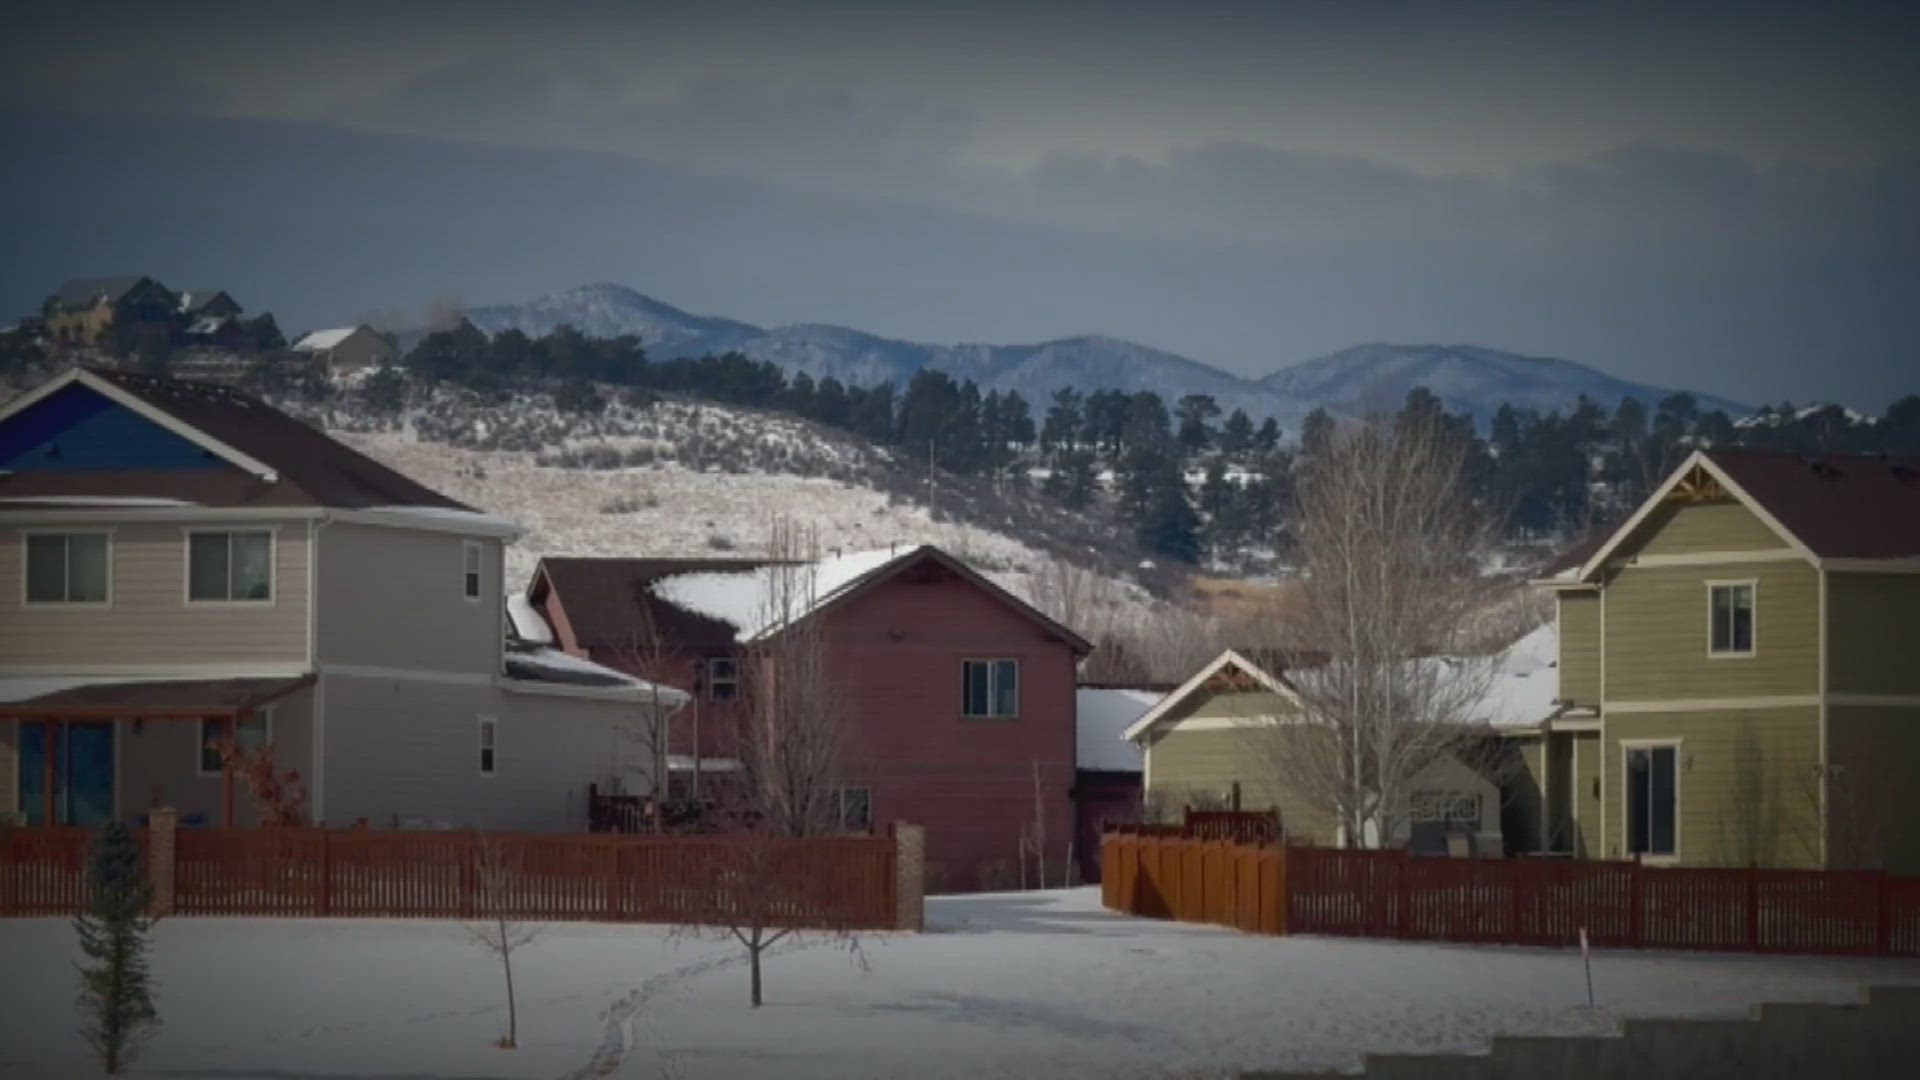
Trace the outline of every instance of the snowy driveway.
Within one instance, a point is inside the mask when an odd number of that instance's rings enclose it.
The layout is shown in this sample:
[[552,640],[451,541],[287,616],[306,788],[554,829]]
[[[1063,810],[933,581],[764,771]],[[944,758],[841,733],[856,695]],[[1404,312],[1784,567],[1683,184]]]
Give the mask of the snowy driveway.
[[[857,958],[825,941],[785,950],[766,964],[768,1004],[756,1013],[746,1007],[746,973],[723,941],[678,939],[660,927],[554,924],[517,960],[522,1050],[490,1048],[505,1014],[498,968],[448,921],[173,918],[155,929],[154,965],[164,1026],[129,1075],[184,1080],[464,1080],[611,1075],[626,1078],[1060,1077],[1209,1075],[1256,1067],[1356,1065],[1363,1050],[1473,1048],[1495,1032],[1585,1032],[1607,1024],[1587,1009],[1578,953],[1313,938],[1267,939],[1202,927],[1128,919],[1100,911],[1095,889],[933,899],[927,935],[871,935]],[[1601,1010],[1618,1015],[1740,1015],[1757,1000],[1850,1000],[1863,980],[1920,983],[1918,962],[1613,953],[1596,957],[1595,988]],[[72,933],[63,919],[0,920],[0,1078],[83,1075],[84,1059],[72,1028]]]

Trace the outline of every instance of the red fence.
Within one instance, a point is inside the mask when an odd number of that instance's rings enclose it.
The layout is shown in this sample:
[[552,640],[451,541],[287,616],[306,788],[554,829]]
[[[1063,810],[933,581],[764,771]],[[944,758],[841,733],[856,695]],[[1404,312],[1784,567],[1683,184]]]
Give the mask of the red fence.
[[[1134,914],[1215,923],[1268,932],[1317,933],[1470,942],[1563,946],[1575,943],[1582,927],[1596,946],[1787,953],[1920,956],[1920,880],[1872,872],[1653,868],[1630,863],[1541,860],[1451,859],[1413,856],[1403,852],[1242,845],[1178,837],[1108,834],[1102,845],[1106,866],[1123,868],[1103,890],[1105,906]],[[1244,903],[1238,876],[1248,860],[1275,862],[1273,900],[1261,889],[1258,914],[1219,918],[1224,895]]]
[[[172,867],[152,867],[159,908],[182,914],[294,916],[407,916],[473,918],[493,912],[520,919],[709,923],[756,918],[767,924],[879,930],[895,926],[895,847],[891,838],[772,839],[731,837],[657,837],[299,829],[216,830],[182,829],[175,834]],[[0,829],[0,915],[70,915],[84,907],[85,829]]]

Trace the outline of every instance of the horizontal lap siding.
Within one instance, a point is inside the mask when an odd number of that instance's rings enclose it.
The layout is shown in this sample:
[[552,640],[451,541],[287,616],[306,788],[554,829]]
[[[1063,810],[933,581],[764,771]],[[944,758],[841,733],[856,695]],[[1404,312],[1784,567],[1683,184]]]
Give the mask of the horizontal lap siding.
[[1837,868],[1882,866],[1896,874],[1920,875],[1920,829],[1915,829],[1914,776],[1920,765],[1920,706],[1864,706],[1830,705],[1826,745],[1830,762],[1828,835],[1830,865]]
[[[1241,784],[1241,806],[1246,809],[1278,808],[1289,838],[1304,843],[1332,843],[1335,829],[1332,817],[1295,792],[1280,785],[1270,771],[1260,766],[1262,730],[1249,728],[1182,729],[1177,722],[1148,746],[1148,801],[1162,803],[1166,809],[1176,811],[1184,802],[1200,792],[1219,800],[1229,797],[1235,780]],[[1254,707],[1255,701],[1221,704],[1219,697],[1254,698],[1258,695],[1217,695],[1212,708]]]
[[1607,718],[1606,764],[1609,804],[1605,858],[1626,858],[1626,811],[1623,741],[1682,739],[1677,761],[1679,858],[1687,865],[1803,868],[1819,866],[1820,822],[1816,769],[1821,759],[1818,709],[1810,707],[1616,715]]
[[0,720],[0,816],[18,807],[17,775],[18,767],[18,745],[17,722],[10,720]]
[[1592,591],[1561,592],[1558,597],[1560,648],[1559,671],[1561,698],[1580,704],[1595,705],[1600,701],[1600,616],[1599,593]]
[[[1813,694],[1819,689],[1818,574],[1812,567],[1798,561],[1758,564],[1625,568],[1608,588],[1605,617],[1605,694],[1607,702]],[[1755,580],[1755,656],[1709,658],[1709,580]]]
[[[123,524],[114,526],[110,543],[111,605],[103,608],[22,606],[24,564],[22,534],[12,527],[0,531],[0,666],[78,669],[88,665],[143,666],[222,663],[305,663],[307,651],[308,524],[295,520],[279,525],[275,550],[275,596],[271,604],[232,606],[189,605],[186,601],[187,535],[179,524]],[[194,528],[221,528],[220,522],[195,523]],[[255,523],[235,523],[233,528],[262,528]]]
[[1829,688],[1832,692],[1889,695],[1920,695],[1920,663],[1914,662],[1920,651],[1913,637],[1920,622],[1920,574],[1871,574],[1831,571],[1827,577],[1829,591],[1828,620],[1830,630],[1828,672]]
[[[332,522],[319,531],[318,586],[325,599],[317,623],[316,658],[322,663],[481,674],[498,671],[503,623],[501,541],[488,538],[469,538],[447,533]],[[466,600],[463,588],[463,546],[469,539],[481,546],[481,586],[478,600]]]
[[[182,718],[144,720],[136,731],[132,721],[120,720],[115,736],[119,741],[118,807],[122,817],[136,817],[158,806],[172,806],[187,820],[199,814],[208,825],[224,825],[224,783],[220,775],[199,775],[200,721]],[[303,778],[310,778],[312,757],[311,726],[313,691],[306,688],[271,705],[270,734],[277,771],[297,770]],[[236,825],[249,827],[258,823],[258,809],[243,780],[234,782]]]
[[1601,855],[1602,812],[1604,797],[1601,782],[1602,775],[1601,742],[1598,733],[1577,733],[1572,738],[1572,758],[1570,765],[1574,780],[1571,802],[1573,837],[1573,853],[1580,858],[1597,858]]
[[1623,546],[1616,554],[1696,554],[1708,552],[1759,551],[1789,547],[1788,541],[1766,524],[1743,504],[1730,499],[1717,502],[1689,504],[1671,502],[1660,505],[1636,531],[1636,539]]

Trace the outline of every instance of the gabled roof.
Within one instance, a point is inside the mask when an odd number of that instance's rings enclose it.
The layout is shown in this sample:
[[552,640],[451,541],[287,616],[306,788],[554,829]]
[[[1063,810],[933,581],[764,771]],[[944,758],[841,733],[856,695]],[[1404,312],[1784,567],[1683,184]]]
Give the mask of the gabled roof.
[[1281,676],[1275,675],[1236,650],[1228,649],[1206,665],[1181,685],[1168,693],[1122,732],[1123,739],[1136,742],[1157,724],[1178,709],[1202,690],[1215,675],[1230,667],[1250,678],[1258,686],[1295,703],[1299,697]]
[[1613,531],[1583,561],[1576,577],[1589,580],[1675,490],[1698,470],[1708,475],[1782,537],[1783,544],[1814,561],[1829,559],[1920,559],[1920,458],[1879,455],[1829,455],[1810,457],[1791,453],[1736,449],[1706,449],[1693,452],[1623,525]]
[[53,296],[57,306],[70,310],[89,308],[102,299],[115,304],[139,285],[150,280],[146,275],[119,275],[104,277],[73,279],[64,282]]
[[352,326],[313,331],[305,335],[293,344],[291,348],[298,351],[324,351],[335,347],[361,329],[363,325]]
[[[909,549],[859,552],[806,563],[779,563],[769,560],[543,559],[530,591],[540,600],[548,587],[558,595],[579,646],[629,644],[650,619],[665,642],[679,648],[714,648],[769,638],[797,622],[825,613],[920,563],[934,561],[1065,642],[1080,656],[1093,647],[1081,637],[936,547],[925,545]],[[807,602],[783,622],[769,616],[771,593],[781,586],[806,594]]]
[[0,478],[0,497],[15,501],[36,497],[153,495],[209,506],[314,506],[360,509],[410,508],[478,514],[474,509],[434,491],[251,396],[221,384],[172,379],[127,372],[76,368],[0,407],[0,423],[76,382],[199,446],[249,476],[217,468],[202,470],[134,470],[91,472],[23,472]]
[[190,289],[179,292],[181,311],[190,314],[197,313],[222,295],[237,308],[241,307],[231,295],[220,289]]

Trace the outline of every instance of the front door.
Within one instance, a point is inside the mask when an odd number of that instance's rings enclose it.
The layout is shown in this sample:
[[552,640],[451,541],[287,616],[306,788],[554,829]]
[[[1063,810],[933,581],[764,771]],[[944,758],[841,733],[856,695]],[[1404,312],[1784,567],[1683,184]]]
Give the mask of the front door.
[[112,819],[114,812],[114,723],[110,721],[74,721],[51,725],[43,721],[22,721],[19,725],[19,808],[29,824],[45,824],[46,808],[45,791],[49,725],[54,728],[54,824],[94,827]]

